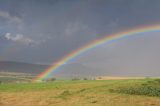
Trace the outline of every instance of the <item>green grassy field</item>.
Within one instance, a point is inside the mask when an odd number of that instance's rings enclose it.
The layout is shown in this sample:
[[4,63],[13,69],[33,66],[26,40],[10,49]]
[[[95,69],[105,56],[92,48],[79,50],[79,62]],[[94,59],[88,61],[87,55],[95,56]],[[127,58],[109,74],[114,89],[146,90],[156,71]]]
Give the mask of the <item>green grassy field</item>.
[[[10,84],[5,84],[5,83],[0,85],[0,106],[160,106],[160,97],[159,93],[160,93],[159,89],[160,87],[159,80],[149,79],[127,79],[125,80],[100,80],[102,81],[93,80],[73,81],[69,80],[61,81],[57,81],[45,83],[26,83],[16,84],[12,83]],[[145,89],[145,93],[144,91],[143,89]],[[138,91],[141,90],[142,92]]]

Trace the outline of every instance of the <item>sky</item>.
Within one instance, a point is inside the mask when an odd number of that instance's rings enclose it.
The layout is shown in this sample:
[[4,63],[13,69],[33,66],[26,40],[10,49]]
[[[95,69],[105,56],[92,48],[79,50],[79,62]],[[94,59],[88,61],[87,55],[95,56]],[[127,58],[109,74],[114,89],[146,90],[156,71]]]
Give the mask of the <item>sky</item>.
[[[0,0],[0,61],[15,61],[31,63],[44,64],[51,64],[55,62],[65,55],[78,48],[93,40],[98,39],[107,35],[125,30],[134,28],[140,26],[159,24],[160,20],[160,16],[159,12],[160,8],[160,0],[13,0]],[[118,70],[130,70],[132,73],[134,67],[134,70],[155,70],[158,74],[160,60],[159,56],[160,52],[159,42],[160,38],[159,34],[158,32],[154,33],[144,33],[145,36],[138,36],[134,38],[128,38],[114,42],[110,44],[105,44],[86,53],[70,62],[83,64],[101,70]]]

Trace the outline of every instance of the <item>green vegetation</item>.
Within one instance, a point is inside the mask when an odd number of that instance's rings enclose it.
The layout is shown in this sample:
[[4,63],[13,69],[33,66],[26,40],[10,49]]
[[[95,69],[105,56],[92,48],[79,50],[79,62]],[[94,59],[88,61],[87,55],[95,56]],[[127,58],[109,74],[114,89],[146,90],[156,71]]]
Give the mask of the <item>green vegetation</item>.
[[159,92],[160,84],[159,85],[160,81],[159,79],[127,79],[123,80],[56,80],[52,82],[30,83],[4,83],[0,84],[0,93],[1,97],[0,104],[2,106],[10,105],[19,106],[23,105],[24,106],[78,106],[107,106],[120,106],[149,106],[153,105],[156,106],[160,106]]
[[[96,92],[97,90],[100,91],[96,93],[106,93],[110,92],[115,93],[120,93],[140,95],[155,96],[160,96],[160,79],[139,79],[135,80],[129,79],[131,80],[103,80],[99,81],[95,80],[67,80],[61,81],[59,80],[51,82],[33,83],[18,83],[20,84],[12,83],[2,83],[0,87],[0,92],[5,91],[10,92],[33,91],[37,91],[53,89],[64,89],[68,87],[71,90],[76,88],[73,88],[77,85],[81,87],[82,89],[76,92]],[[66,91],[69,93],[68,89],[67,91],[66,89],[65,92],[61,94],[64,95],[66,95]],[[88,88],[82,88],[84,85]]]
[[133,86],[133,85],[125,87],[120,87],[117,89],[118,88],[114,89],[110,89],[111,92],[115,92],[128,94],[135,95],[143,95],[152,96],[156,96],[160,97],[160,79],[155,79],[153,80],[149,80],[143,83],[136,85]]

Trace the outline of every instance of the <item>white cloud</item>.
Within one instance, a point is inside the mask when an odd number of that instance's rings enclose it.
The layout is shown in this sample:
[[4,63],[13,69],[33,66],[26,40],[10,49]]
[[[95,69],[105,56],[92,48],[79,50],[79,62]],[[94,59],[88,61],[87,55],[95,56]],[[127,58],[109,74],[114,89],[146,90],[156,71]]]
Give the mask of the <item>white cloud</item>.
[[13,15],[9,14],[9,12],[4,11],[0,11],[0,17],[4,18],[8,20],[10,22],[18,23],[18,24],[22,23],[22,19],[16,16],[11,16]]
[[27,45],[35,43],[33,42],[35,41],[31,39],[24,36],[25,35],[19,34],[14,35],[16,36],[11,35],[11,33],[7,33],[3,36],[8,40],[12,40],[10,41],[22,43]]

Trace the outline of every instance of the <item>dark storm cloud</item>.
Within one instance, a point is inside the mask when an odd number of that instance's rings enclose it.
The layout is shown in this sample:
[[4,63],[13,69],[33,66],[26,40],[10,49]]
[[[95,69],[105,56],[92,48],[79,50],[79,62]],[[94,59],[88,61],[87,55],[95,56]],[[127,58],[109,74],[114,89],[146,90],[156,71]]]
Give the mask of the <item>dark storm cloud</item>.
[[159,23],[160,19],[160,13],[159,15],[160,5],[159,7],[160,1],[158,0],[111,0],[62,0],[15,0],[0,0],[0,23],[1,21],[0,29],[1,37],[10,32],[12,38],[16,38],[17,34],[23,35],[24,39],[29,39],[33,42],[35,42],[34,45],[26,45],[20,42],[15,42],[11,45],[8,43],[12,49],[7,49],[2,53],[0,54],[1,60],[23,61],[27,62],[42,63],[49,63],[53,62],[71,51],[79,47],[92,40],[106,35],[112,33],[138,26],[141,26],[149,24]]

